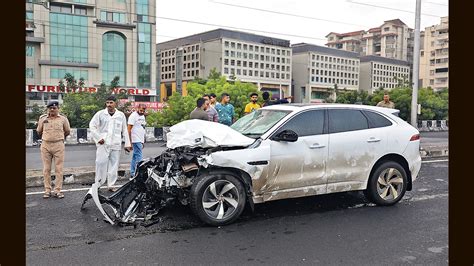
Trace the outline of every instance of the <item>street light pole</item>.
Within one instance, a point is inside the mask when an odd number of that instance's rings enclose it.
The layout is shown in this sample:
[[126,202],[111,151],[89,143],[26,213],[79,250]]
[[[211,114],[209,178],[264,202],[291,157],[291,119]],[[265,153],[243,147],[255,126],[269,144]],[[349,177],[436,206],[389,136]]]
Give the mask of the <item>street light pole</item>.
[[416,0],[415,30],[414,43],[414,48],[413,71],[412,101],[411,106],[411,125],[417,129],[417,103],[418,97],[419,75],[419,66],[420,44],[420,22],[421,4],[421,0]]

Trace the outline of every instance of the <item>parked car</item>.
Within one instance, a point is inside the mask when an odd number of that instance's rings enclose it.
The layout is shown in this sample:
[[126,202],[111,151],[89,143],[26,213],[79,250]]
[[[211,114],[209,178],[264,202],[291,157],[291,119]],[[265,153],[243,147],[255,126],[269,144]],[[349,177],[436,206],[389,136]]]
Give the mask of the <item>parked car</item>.
[[83,202],[92,197],[107,220],[114,225],[155,219],[160,209],[174,202],[190,206],[191,210],[205,223],[216,226],[232,223],[238,218],[246,206],[275,200],[348,191],[363,191],[369,200],[379,205],[392,205],[401,200],[407,190],[411,190],[421,166],[421,158],[419,152],[420,136],[418,130],[398,117],[398,110],[371,106],[336,104],[284,104],[261,108],[241,118],[230,127],[216,123],[198,120],[188,120],[171,127],[167,137],[167,150],[155,158],[142,161],[134,178],[109,197],[99,194],[97,185],[93,185]]

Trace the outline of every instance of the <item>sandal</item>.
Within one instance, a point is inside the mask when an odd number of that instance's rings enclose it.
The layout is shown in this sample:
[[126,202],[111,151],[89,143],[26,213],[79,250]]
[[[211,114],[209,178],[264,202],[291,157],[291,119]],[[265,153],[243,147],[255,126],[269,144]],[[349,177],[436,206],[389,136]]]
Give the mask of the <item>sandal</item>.
[[44,192],[43,196],[43,200],[44,199],[50,198],[51,194],[50,192]]
[[64,198],[64,194],[61,192],[57,192],[56,195],[56,197],[60,199]]

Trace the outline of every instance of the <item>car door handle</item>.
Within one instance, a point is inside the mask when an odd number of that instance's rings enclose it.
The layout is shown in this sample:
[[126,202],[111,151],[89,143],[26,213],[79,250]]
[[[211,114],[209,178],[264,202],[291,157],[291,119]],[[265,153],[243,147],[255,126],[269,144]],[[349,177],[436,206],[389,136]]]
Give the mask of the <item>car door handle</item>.
[[320,145],[319,143],[315,143],[313,144],[308,148],[313,149],[323,148],[326,146],[324,145]]
[[374,142],[378,142],[382,140],[374,137],[372,137],[368,139],[367,142],[371,143]]

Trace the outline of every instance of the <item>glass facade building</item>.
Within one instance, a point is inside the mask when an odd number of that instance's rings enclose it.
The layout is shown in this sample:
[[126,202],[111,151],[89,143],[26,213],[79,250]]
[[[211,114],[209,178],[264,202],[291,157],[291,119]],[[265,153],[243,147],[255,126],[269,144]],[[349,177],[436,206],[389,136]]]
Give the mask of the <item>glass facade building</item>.
[[113,93],[126,92],[128,101],[155,102],[157,93],[155,78],[156,74],[155,45],[155,0],[72,0],[50,1],[43,5],[31,0],[26,0],[25,28],[26,38],[25,52],[26,106],[30,107],[36,104],[43,107],[50,99],[57,99],[61,104],[65,93],[56,89],[67,73],[71,74],[77,80],[84,78],[84,85],[91,93],[104,82],[107,86],[118,75],[119,90],[114,90]]
[[88,24],[86,16],[56,13],[50,13],[50,46],[51,60],[68,62],[87,63],[88,61]]
[[152,44],[151,39],[151,24],[146,23],[149,21],[148,14],[148,10],[149,6],[148,4],[148,0],[137,0],[136,5],[138,24],[138,87],[147,87],[151,86],[151,57],[152,59],[151,48]]
[[119,85],[125,85],[126,77],[125,75],[126,71],[126,49],[125,38],[121,34],[114,32],[108,32],[103,35],[102,40],[102,80],[105,84],[109,84],[113,80],[115,76],[119,76]]

